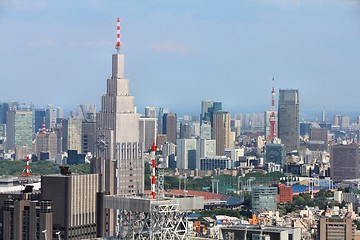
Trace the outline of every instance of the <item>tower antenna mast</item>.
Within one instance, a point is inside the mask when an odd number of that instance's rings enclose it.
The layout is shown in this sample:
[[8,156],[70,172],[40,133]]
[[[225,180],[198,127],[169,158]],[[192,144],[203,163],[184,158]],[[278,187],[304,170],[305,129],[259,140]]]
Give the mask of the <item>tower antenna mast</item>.
[[274,81],[274,77],[272,80],[272,90],[271,95],[272,93],[271,109],[270,120],[269,118],[270,126],[270,133],[267,139],[267,141],[269,141],[273,140],[276,136],[275,123],[276,125],[275,114],[275,98]]
[[121,47],[120,38],[120,18],[117,18],[117,24],[116,28],[117,32],[117,40],[115,48],[117,51],[117,53],[120,53],[120,45]]

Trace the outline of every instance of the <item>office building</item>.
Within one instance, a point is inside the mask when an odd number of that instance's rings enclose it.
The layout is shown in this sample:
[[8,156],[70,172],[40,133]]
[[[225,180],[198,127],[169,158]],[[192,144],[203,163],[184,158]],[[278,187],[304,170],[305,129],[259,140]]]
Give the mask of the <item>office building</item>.
[[329,133],[328,129],[324,128],[321,128],[319,127],[314,126],[310,128],[310,141],[322,141],[326,146],[328,143],[328,133]]
[[334,115],[334,127],[339,127],[340,125],[340,120],[341,116],[339,115]]
[[180,169],[188,169],[195,170],[196,168],[196,158],[197,140],[195,139],[178,139],[176,144],[177,148],[177,168]]
[[211,123],[209,122],[203,122],[200,127],[200,139],[204,139],[208,140],[212,139],[212,132]]
[[177,135],[177,115],[173,113],[167,113],[163,115],[163,134],[166,134],[167,138],[167,141],[174,143],[176,143]]
[[164,114],[170,113],[169,109],[167,108],[162,108],[162,106],[159,110],[158,119],[158,133],[161,134],[165,134],[164,131],[163,122],[163,118]]
[[32,193],[32,186],[26,186],[25,190],[2,194],[1,198],[2,220],[2,239],[13,240],[42,240],[53,239],[53,205],[52,201],[44,200],[39,200],[40,193]]
[[355,229],[356,229],[352,219],[350,218],[330,217],[332,218],[322,217],[321,217],[318,223],[318,238],[316,239],[323,240],[335,240],[339,239],[346,240],[351,240],[355,239]]
[[96,215],[97,211],[96,205],[97,201],[96,200],[97,194],[100,190],[99,185],[99,174],[72,175],[66,168],[61,170],[61,174],[45,175],[41,177],[41,183],[42,199],[52,201],[53,205],[53,226],[54,232],[60,231],[60,235],[62,240],[79,239],[89,239],[97,237],[96,231],[97,227]]
[[287,89],[283,90],[280,89],[279,92],[278,117],[278,136],[281,140],[285,147],[287,152],[295,151],[293,150],[299,151],[299,124],[300,126],[299,117],[299,94],[298,90]]
[[143,150],[146,151],[150,149],[153,143],[157,144],[156,140],[157,128],[157,120],[156,118],[144,117],[140,117],[139,120],[139,142],[141,142],[143,147]]
[[[102,96],[102,102],[101,109],[96,118],[98,132],[97,159],[96,172],[102,172],[104,176],[104,180],[101,185],[103,191],[113,194],[123,194],[132,195],[144,193],[144,163],[142,157],[142,150],[143,148],[139,142],[139,115],[136,111],[134,103],[134,96],[131,95],[129,89],[129,80],[125,78],[124,70],[124,62],[125,56],[119,52],[119,46],[116,53],[112,55],[112,71],[111,78],[107,79],[107,90],[106,94]],[[113,235],[115,230],[115,224],[117,219],[114,211],[109,213],[111,227],[109,235]]]
[[57,133],[53,131],[48,131],[44,130],[46,131],[41,131],[36,134],[36,156],[40,158],[42,160],[46,160],[39,157],[41,156],[41,153],[48,153],[48,157],[47,159],[51,160],[55,160],[56,157],[58,153],[57,142]]
[[61,107],[57,107],[56,109],[56,113],[57,119],[63,119],[64,117],[64,112],[62,108]]
[[228,112],[220,111],[216,111],[213,116],[214,120],[213,127],[213,139],[216,140],[216,155],[220,156],[224,155],[225,151],[225,148],[229,148],[232,144],[230,137],[230,129],[231,131],[230,124],[230,115]]
[[293,195],[292,186],[287,186],[284,184],[279,183],[278,188],[278,203],[291,203],[292,201]]
[[244,239],[253,240],[294,240],[301,240],[301,229],[299,228],[286,227],[272,226],[264,226],[244,224],[237,224],[239,225],[227,226],[223,226],[220,228],[224,239],[233,240],[240,240]]
[[223,110],[222,109],[222,103],[220,102],[215,102],[211,100],[203,100],[201,106],[201,117],[200,122],[210,122],[213,126],[213,116],[215,112]]
[[191,125],[188,123],[180,123],[180,129],[179,138],[182,139],[190,139],[192,134],[190,133],[192,132]]
[[252,193],[252,208],[253,212],[260,212],[264,210],[277,210],[278,191],[277,187],[257,186],[258,187],[254,187],[251,189]]
[[78,107],[78,118],[84,120],[82,121],[95,122],[96,120],[96,108],[95,104],[80,104]]
[[200,160],[201,158],[210,157],[216,156],[216,142],[215,140],[199,139],[197,141],[196,160],[196,168],[199,169],[200,169]]
[[56,110],[54,106],[55,105],[49,104],[48,105],[46,109],[46,114],[45,118],[46,128],[49,129],[53,129],[56,125]]
[[286,150],[284,144],[278,143],[267,143],[265,149],[266,149],[265,158],[265,162],[268,163],[272,162],[281,166],[284,166],[285,162],[286,154]]
[[95,152],[96,136],[96,122],[94,121],[89,121],[91,120],[87,121],[83,121],[81,124],[82,127],[81,132],[81,145],[82,143],[81,150],[82,148],[82,153],[91,153],[93,157]]
[[32,140],[33,118],[33,114],[31,110],[12,110],[7,112],[7,128],[6,126],[7,148],[9,150],[13,150],[20,147],[25,147],[30,151],[32,147]]
[[9,103],[5,102],[0,102],[0,124],[6,124],[7,122],[7,113],[9,110],[13,110],[9,107],[11,107]]
[[65,152],[69,150],[77,150],[78,152],[82,152],[82,120],[78,118],[77,118],[69,117],[71,118],[63,119],[62,122],[62,151]]
[[359,148],[357,144],[351,144],[349,145],[335,145],[331,147],[330,162],[331,166],[330,173],[331,178],[335,181],[346,179],[354,179],[360,177],[359,172],[359,166],[360,162],[359,157]]
[[145,117],[150,118],[156,118],[156,107],[154,106],[146,106],[145,109]]
[[45,120],[46,113],[45,109],[35,109],[35,118],[34,131],[35,133],[42,129],[43,124]]
[[229,158],[230,157],[222,156],[208,156],[210,157],[206,157],[200,158],[200,170],[208,170],[206,171],[217,169],[225,170],[226,169],[233,169],[234,167],[234,161]]

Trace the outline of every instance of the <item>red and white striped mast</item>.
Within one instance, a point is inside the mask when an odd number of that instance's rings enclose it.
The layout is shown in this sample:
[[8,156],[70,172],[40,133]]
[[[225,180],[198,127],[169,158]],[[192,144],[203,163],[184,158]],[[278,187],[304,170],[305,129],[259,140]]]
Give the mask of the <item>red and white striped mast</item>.
[[117,40],[115,48],[119,54],[120,50],[120,45],[121,47],[120,38],[120,18],[117,18],[117,28],[116,26],[117,32]]
[[30,163],[29,162],[30,160],[29,155],[28,155],[25,160],[26,160],[26,164],[25,168],[22,172],[21,176],[29,177],[31,173]]
[[151,149],[151,155],[150,153],[151,161],[151,180],[151,199],[155,199],[156,197],[156,162],[155,155],[157,147],[156,147],[155,143],[153,143]]

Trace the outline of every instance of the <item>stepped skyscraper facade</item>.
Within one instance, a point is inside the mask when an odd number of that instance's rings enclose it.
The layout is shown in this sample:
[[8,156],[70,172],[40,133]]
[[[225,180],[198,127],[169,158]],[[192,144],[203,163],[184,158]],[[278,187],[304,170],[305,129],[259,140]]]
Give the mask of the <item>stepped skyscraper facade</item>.
[[[107,93],[102,96],[101,110],[97,115],[97,128],[98,134],[97,149],[98,171],[100,170],[103,176],[101,180],[102,190],[110,194],[125,194],[127,195],[143,193],[144,187],[144,166],[142,158],[142,148],[139,142],[139,115],[136,111],[134,105],[134,96],[129,95],[129,80],[125,79],[124,68],[124,55],[119,52],[120,48],[119,32],[118,35],[118,41],[116,45],[117,53],[112,55],[112,73],[111,78],[107,80]],[[118,30],[120,29],[118,19]]]

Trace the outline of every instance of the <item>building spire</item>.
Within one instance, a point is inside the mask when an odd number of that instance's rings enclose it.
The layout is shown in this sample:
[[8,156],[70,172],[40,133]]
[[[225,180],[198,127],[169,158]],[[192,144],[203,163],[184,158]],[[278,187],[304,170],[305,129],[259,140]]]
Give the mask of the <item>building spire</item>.
[[117,40],[115,48],[117,51],[117,53],[120,53],[120,45],[121,47],[120,38],[120,18],[117,18],[117,28],[116,26],[117,32]]

